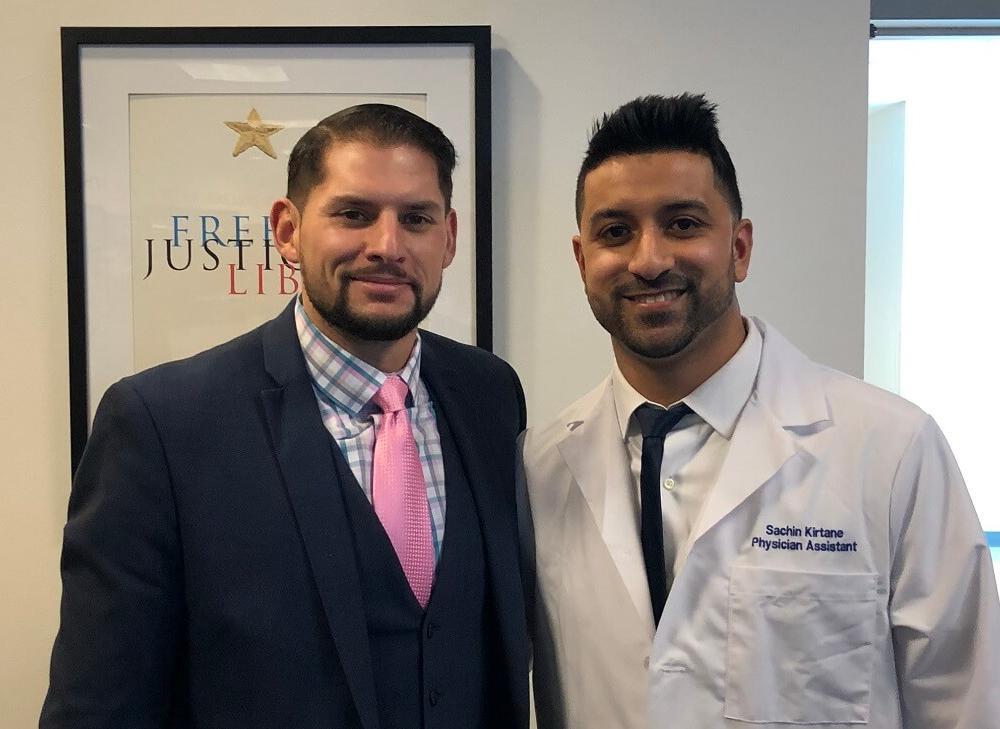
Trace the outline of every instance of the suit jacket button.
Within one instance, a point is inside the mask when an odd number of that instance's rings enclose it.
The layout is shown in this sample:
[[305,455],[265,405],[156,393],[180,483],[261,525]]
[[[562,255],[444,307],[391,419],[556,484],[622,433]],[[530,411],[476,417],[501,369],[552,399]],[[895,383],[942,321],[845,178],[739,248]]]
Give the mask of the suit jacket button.
[[428,622],[425,629],[426,637],[429,639],[433,638],[438,626],[432,622]]
[[432,689],[429,693],[429,702],[432,707],[437,705],[441,697],[441,693],[436,689]]

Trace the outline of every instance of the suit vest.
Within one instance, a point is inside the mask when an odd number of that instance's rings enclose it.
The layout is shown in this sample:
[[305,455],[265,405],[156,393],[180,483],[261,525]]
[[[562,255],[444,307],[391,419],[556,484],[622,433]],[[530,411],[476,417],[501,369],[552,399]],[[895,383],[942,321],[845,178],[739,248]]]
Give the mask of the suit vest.
[[499,647],[491,644],[491,631],[487,630],[486,566],[478,513],[455,443],[444,417],[437,416],[444,461],[447,499],[445,533],[430,600],[425,612],[413,596],[391,542],[337,446],[333,445],[347,513],[352,528],[370,646],[380,729],[469,729],[486,724],[487,677],[491,661],[499,660]]

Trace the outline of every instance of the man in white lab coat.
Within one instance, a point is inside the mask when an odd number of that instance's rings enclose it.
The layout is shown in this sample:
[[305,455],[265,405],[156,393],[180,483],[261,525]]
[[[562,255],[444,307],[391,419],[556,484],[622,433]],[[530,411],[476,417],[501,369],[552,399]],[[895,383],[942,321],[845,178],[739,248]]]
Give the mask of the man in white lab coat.
[[953,457],[935,422],[913,404],[811,361],[762,320],[742,316],[734,287],[748,275],[753,227],[743,216],[733,163],[717,132],[715,107],[700,96],[636,98],[596,124],[578,180],[575,256],[594,316],[610,334],[616,362],[608,379],[546,426],[527,431],[523,444],[525,552],[536,573],[534,676],[539,729],[605,729],[821,726],[926,729],[1000,728],[1000,602],[985,538]]

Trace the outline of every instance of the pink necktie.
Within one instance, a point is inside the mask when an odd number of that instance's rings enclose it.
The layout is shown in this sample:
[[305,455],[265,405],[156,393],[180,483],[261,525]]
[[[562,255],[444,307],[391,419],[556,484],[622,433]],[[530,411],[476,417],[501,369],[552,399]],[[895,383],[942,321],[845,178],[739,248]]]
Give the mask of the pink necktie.
[[430,595],[434,573],[434,555],[426,487],[416,445],[405,406],[408,385],[397,375],[391,375],[372,399],[384,413],[376,437],[373,462],[373,503],[375,511],[392,543],[413,593],[420,605],[426,607]]

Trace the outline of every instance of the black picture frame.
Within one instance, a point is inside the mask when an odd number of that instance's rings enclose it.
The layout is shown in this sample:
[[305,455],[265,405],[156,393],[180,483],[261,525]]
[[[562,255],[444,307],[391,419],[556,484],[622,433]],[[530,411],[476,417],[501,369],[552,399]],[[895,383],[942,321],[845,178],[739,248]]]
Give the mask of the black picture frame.
[[90,378],[92,347],[88,318],[88,254],[95,243],[87,240],[87,194],[85,174],[86,154],[83,121],[83,91],[82,54],[90,47],[121,49],[126,58],[130,50],[153,47],[168,55],[175,49],[199,47],[281,48],[285,49],[338,46],[385,48],[390,47],[467,46],[471,52],[473,65],[472,90],[474,127],[471,142],[474,153],[472,201],[475,215],[473,277],[474,324],[475,345],[492,351],[492,204],[491,167],[491,66],[489,26],[368,26],[364,27],[65,27],[61,28],[63,103],[70,386],[71,465],[75,473],[88,436],[93,407],[103,391],[93,393]]

